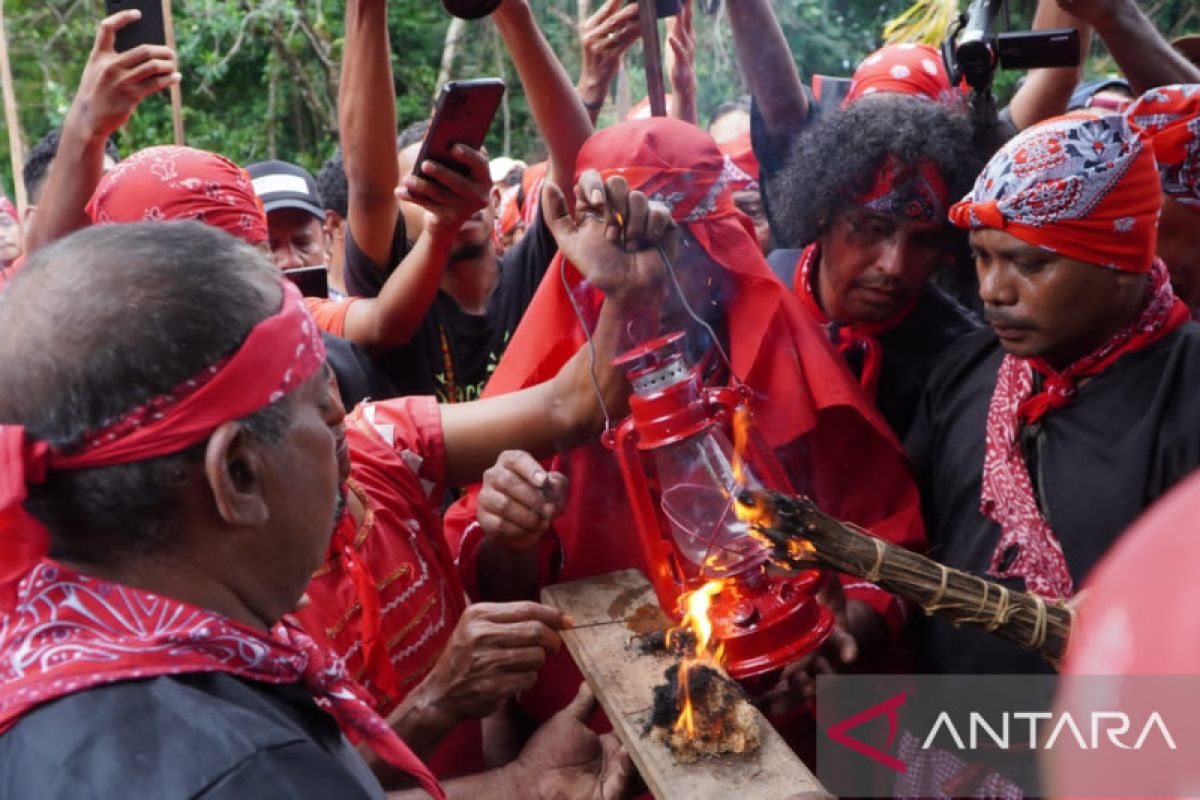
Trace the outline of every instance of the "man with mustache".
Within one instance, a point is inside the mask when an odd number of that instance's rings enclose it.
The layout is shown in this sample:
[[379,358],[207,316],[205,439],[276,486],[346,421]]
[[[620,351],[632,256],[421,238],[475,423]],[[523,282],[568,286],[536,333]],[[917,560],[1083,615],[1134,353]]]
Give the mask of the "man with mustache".
[[[1173,293],[1165,266],[1155,255],[1156,225],[1162,194],[1151,145],[1146,135],[1118,114],[1098,117],[1082,113],[1053,119],[1023,132],[996,155],[978,179],[972,193],[950,210],[954,223],[969,230],[989,330],[964,338],[935,370],[906,443],[923,487],[924,511],[933,551],[940,561],[1052,599],[1069,599],[1096,561],[1143,508],[1200,464],[1200,422],[1194,410],[1200,397],[1200,328],[1188,321],[1188,309]],[[920,627],[918,655],[924,672],[1045,672],[1039,658],[975,630],[956,629],[933,618]]]
[[945,217],[950,198],[959,197],[969,185],[980,162],[972,152],[970,124],[965,117],[929,100],[889,93],[873,95],[817,122],[801,137],[785,171],[775,178],[781,239],[803,251],[788,251],[794,267],[793,289],[810,313],[819,321],[896,434],[902,438],[911,423],[925,379],[942,350],[977,324],[963,308],[928,281],[939,267],[954,261],[954,234]]
[[[1172,290],[1166,266],[1155,255],[1162,190],[1150,139],[1121,115],[1079,112],[1037,124],[1009,142],[986,166],[970,194],[949,211],[954,224],[968,229],[989,330],[971,334],[948,351],[930,379],[906,443],[920,483],[931,554],[942,563],[1054,601],[1069,601],[1100,558],[1145,507],[1200,465],[1200,330]],[[916,671],[939,674],[1044,674],[1052,668],[1039,656],[974,628],[957,628],[936,617],[918,619],[915,628]],[[920,775],[960,773],[966,766],[947,767],[951,754],[920,751],[911,738],[901,743],[899,757],[909,761],[909,781]],[[909,782],[896,791],[921,797],[936,787]]]

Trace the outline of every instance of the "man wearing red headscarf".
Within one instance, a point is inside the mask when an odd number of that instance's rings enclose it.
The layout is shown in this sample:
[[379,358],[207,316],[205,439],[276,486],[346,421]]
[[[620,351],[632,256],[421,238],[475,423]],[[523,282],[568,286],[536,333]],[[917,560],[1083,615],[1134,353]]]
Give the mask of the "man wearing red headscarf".
[[1163,207],[1158,228],[1158,255],[1168,265],[1174,290],[1196,314],[1200,309],[1200,228],[1197,221],[1200,210],[1200,83],[1159,87],[1145,93],[1124,112],[1133,124],[1145,130],[1152,142],[1163,188]]
[[[757,426],[790,473],[790,478],[832,513],[906,546],[920,546],[922,536],[915,494],[898,446],[810,317],[767,269],[747,219],[734,208],[726,181],[726,161],[710,137],[691,125],[668,118],[625,123],[596,133],[582,149],[578,165],[580,180],[593,169],[667,203],[687,234],[676,268],[689,302],[724,342],[734,374],[752,391],[751,409]],[[484,596],[524,596],[540,583],[575,579],[631,567],[647,572],[656,565],[643,564],[631,511],[614,455],[597,442],[560,457],[553,466],[569,478],[569,492],[548,508],[525,508],[498,493],[523,467],[519,456],[501,464],[487,487],[474,489],[446,514],[446,528],[468,591]],[[569,262],[553,265],[484,394],[490,397],[531,385],[553,373],[585,339],[563,279],[590,326],[596,297]],[[731,380],[705,331],[690,320],[673,291],[657,331],[687,331],[685,352],[709,385],[724,385]],[[536,688],[523,696],[523,703],[541,719],[565,703],[578,673],[565,655],[550,659]],[[902,614],[890,595],[869,584],[857,582],[846,589],[852,616],[877,633],[899,628]],[[636,338],[656,335],[654,323]],[[554,488],[561,492],[565,482],[559,475]]]
[[750,134],[747,132],[731,140],[719,144],[719,148],[726,157],[726,167],[733,201],[736,207],[750,219],[754,228],[755,236],[764,255],[771,251],[771,232],[764,205],[759,177],[759,166],[752,147]]
[[[925,518],[933,550],[942,562],[1051,599],[1068,600],[1121,531],[1152,501],[1200,464],[1200,331],[1172,291],[1165,266],[1155,256],[1156,223],[1162,194],[1148,138],[1119,115],[1097,117],[1083,113],[1053,119],[1023,132],[991,160],[970,194],[949,212],[955,224],[969,229],[989,330],[973,334],[952,349],[932,377],[907,443],[922,486]],[[1037,656],[985,634],[932,619],[920,621],[917,653],[922,671],[956,673],[1047,671]]]

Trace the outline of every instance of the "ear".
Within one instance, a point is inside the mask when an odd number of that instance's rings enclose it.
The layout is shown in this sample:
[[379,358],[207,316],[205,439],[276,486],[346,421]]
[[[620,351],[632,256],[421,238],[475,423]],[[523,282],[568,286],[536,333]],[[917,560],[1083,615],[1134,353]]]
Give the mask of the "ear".
[[331,238],[340,233],[345,221],[337,212],[327,209],[325,213],[325,228],[329,237]]
[[269,520],[270,514],[264,491],[264,481],[267,465],[263,452],[263,445],[249,436],[239,422],[229,422],[218,427],[208,440],[204,460],[205,474],[218,515],[231,527],[261,527]]
[[493,216],[498,216],[502,197],[502,191],[500,187],[494,184],[489,191],[489,203]]

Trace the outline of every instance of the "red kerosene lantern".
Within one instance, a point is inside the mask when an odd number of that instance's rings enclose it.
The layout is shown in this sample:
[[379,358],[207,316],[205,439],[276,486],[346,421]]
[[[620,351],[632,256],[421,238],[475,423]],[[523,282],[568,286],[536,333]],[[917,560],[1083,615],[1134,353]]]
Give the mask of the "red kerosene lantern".
[[814,596],[823,575],[815,570],[784,574],[768,565],[762,548],[735,514],[734,499],[741,488],[791,491],[790,484],[769,446],[752,430],[747,431],[745,452],[734,455],[730,433],[736,414],[746,400],[739,391],[728,387],[705,388],[697,371],[688,367],[681,348],[683,334],[676,332],[646,343],[619,356],[614,363],[625,371],[632,385],[630,416],[620,423],[608,444],[615,450],[633,510],[647,569],[661,606],[678,621],[684,613],[678,598],[714,579],[725,583],[709,609],[715,638],[724,644],[726,669],[737,680],[764,675],[812,651],[826,638],[832,626],[832,615]]

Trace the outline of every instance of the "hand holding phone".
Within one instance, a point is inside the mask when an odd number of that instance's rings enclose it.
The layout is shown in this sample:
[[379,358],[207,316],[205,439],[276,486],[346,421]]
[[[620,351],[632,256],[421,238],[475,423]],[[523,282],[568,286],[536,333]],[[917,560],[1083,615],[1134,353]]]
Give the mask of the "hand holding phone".
[[421,166],[427,159],[449,167],[464,175],[470,171],[454,157],[452,149],[455,144],[462,144],[478,151],[482,147],[505,90],[505,83],[497,78],[479,79],[447,82],[440,91],[431,122],[414,166],[413,174],[422,178]]
[[[93,48],[81,76],[79,87],[63,127],[73,126],[89,140],[106,138],[126,123],[142,99],[180,81],[174,52],[163,45],[150,45],[129,54],[117,51],[117,44],[122,32],[141,23],[140,9],[130,7],[119,10],[99,23]],[[107,0],[107,5],[136,5],[128,0]],[[161,21],[161,4],[157,16]]]
[[106,0],[105,4],[107,16],[129,10],[141,11],[141,18],[122,27],[116,34],[115,47],[116,52],[122,53],[144,44],[166,46],[165,22],[161,0]]

